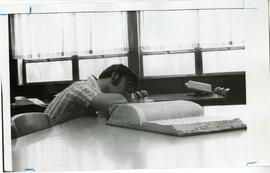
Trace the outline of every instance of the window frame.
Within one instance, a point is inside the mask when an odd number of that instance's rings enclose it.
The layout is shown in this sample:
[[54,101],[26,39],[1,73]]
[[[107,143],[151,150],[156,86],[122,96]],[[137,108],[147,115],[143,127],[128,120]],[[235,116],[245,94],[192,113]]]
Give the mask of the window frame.
[[[44,83],[59,83],[72,82],[80,80],[79,66],[79,62],[80,60],[93,59],[113,58],[116,57],[124,57],[128,55],[128,53],[118,53],[116,54],[105,54],[95,55],[83,56],[79,56],[75,55],[71,57],[54,58],[40,59],[35,59],[23,60],[23,68],[22,66],[23,74],[23,85],[39,84]],[[46,63],[47,62],[56,62],[58,61],[71,61],[72,63],[72,80],[54,81],[36,82],[29,82],[27,81],[26,68],[26,64],[29,63],[38,63],[42,62]]]
[[144,74],[141,74],[142,77],[143,75],[143,79],[156,78],[169,78],[173,76],[174,77],[186,77],[191,76],[189,77],[198,76],[202,76],[214,74],[224,75],[229,74],[241,74],[245,71],[229,72],[225,72],[219,73],[221,72],[211,73],[204,73],[203,70],[203,58],[202,53],[205,52],[227,51],[240,50],[244,50],[245,48],[245,46],[230,46],[229,47],[225,47],[205,48],[198,48],[182,50],[170,50],[158,51],[154,51],[142,52],[140,57],[142,62],[143,62],[143,56],[146,55],[154,55],[179,54],[190,53],[194,53],[195,63],[195,76],[194,74],[180,75],[182,74],[176,75],[169,75],[149,76],[144,76]]
[[[198,46],[192,49],[165,50],[159,51],[142,51],[140,43],[141,43],[140,24],[140,11],[127,11],[127,23],[128,53],[103,54],[97,54],[82,56],[75,55],[71,57],[48,58],[46,59],[37,59],[23,60],[22,67],[23,78],[22,80],[24,85],[52,84],[64,83],[68,83],[80,80],[79,76],[79,60],[88,59],[112,58],[117,57],[122,57],[127,56],[128,60],[128,67],[134,70],[134,71],[138,76],[140,80],[145,79],[158,79],[162,78],[183,77],[207,76],[226,75],[231,75],[244,74],[246,71],[229,72],[205,73],[203,71],[203,59],[202,52],[228,51],[239,50],[244,50],[246,46],[232,46],[220,47],[202,48]],[[143,67],[143,55],[153,55],[176,54],[182,54],[184,53],[194,53],[195,63],[195,74],[164,75],[150,76],[144,76]],[[72,61],[72,80],[57,81],[35,82],[27,82],[26,69],[26,63],[46,62],[61,61],[66,61],[68,60]]]
[[[201,48],[200,45],[196,45],[198,46],[192,49],[184,49],[172,50],[152,51],[147,51],[137,50],[140,51],[140,55],[138,58],[141,63],[141,68],[143,69],[143,56],[146,55],[156,55],[173,54],[194,53],[195,63],[195,74],[191,74],[167,75],[147,76],[144,76],[143,70],[141,70],[140,71],[141,80],[142,79],[159,79],[163,78],[180,77],[187,77],[202,76],[223,75],[228,75],[226,74],[232,75],[245,74],[245,71],[229,72],[225,72],[205,73],[203,71],[203,58],[202,53],[205,52],[227,51],[240,50],[244,50],[246,46],[233,46],[217,47],[205,48]],[[141,27],[139,27],[139,40],[141,40],[141,30],[140,32]],[[140,20],[142,18],[137,18],[137,23],[141,23]],[[138,11],[138,15],[140,15],[140,11]]]
[[[136,44],[136,35],[132,34],[138,30],[133,31],[135,23],[128,21],[133,21],[134,15],[132,12],[127,11],[127,19],[126,21],[128,25],[127,24],[127,29],[128,35],[127,33],[128,45],[128,52],[121,53],[105,54],[92,54],[84,56],[72,55],[74,56],[68,57],[51,58],[39,59],[34,59],[22,60],[22,85],[31,85],[52,84],[69,83],[74,82],[80,80],[79,65],[79,60],[92,59],[112,58],[117,57],[128,57],[128,66],[133,69],[136,73],[137,66],[132,61],[137,56],[136,52],[132,51],[134,49],[132,49]],[[55,62],[58,61],[71,61],[72,63],[72,80],[65,80],[49,81],[33,82],[29,82],[27,81],[26,68],[26,64],[29,63],[34,63],[45,62],[43,63],[50,62]],[[17,83],[19,83],[18,77],[20,76],[17,76]],[[11,56],[12,58],[12,52],[10,52]],[[138,71],[137,74],[139,74]],[[128,19],[131,18],[130,20]],[[132,38],[133,35],[133,40]]]

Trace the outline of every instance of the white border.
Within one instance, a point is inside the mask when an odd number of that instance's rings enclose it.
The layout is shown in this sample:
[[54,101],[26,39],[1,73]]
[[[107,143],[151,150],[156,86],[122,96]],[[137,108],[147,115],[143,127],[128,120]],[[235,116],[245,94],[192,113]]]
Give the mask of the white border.
[[[2,94],[0,97],[0,109],[1,113],[0,124],[0,144],[1,142],[0,157],[4,158],[3,157],[3,150],[2,146],[3,142],[3,133],[2,128],[3,130],[2,121]],[[1,72],[1,77],[0,90],[0,94],[4,93],[3,92],[2,87],[2,70]],[[3,170],[3,162],[0,158],[0,169]],[[1,57],[0,60],[0,64],[2,64],[1,61]]]
[[0,16],[0,47],[1,67],[1,79],[3,95],[2,102],[3,100],[3,114],[1,118],[3,117],[3,123],[2,121],[3,129],[3,146],[4,152],[3,150],[4,162],[4,170],[7,171],[11,171],[12,169],[12,163],[11,142],[11,138],[10,117],[10,90],[9,59],[9,53],[8,22],[8,16],[6,15],[4,16]]
[[5,2],[0,2],[0,13],[4,14],[23,13],[48,13],[69,12],[104,11],[125,11],[148,10],[167,10],[190,9],[212,9],[235,8],[253,8],[253,4],[248,2],[251,0],[76,0],[56,0],[52,1],[44,0],[23,0],[17,1],[12,0]]
[[[44,13],[67,12],[100,11],[117,11],[148,10],[164,10],[187,9],[198,9],[221,8],[252,8],[255,6],[248,6],[245,0],[166,0],[155,0],[142,1],[144,0],[137,1],[131,0],[121,1],[117,0],[97,1],[89,0],[81,1],[69,0],[45,1],[38,0],[34,1],[29,0],[13,1],[0,2],[0,47],[1,69],[1,79],[3,94],[2,102],[3,104],[3,122],[1,122],[0,128],[4,130],[3,136],[4,142],[4,151],[0,150],[0,155],[4,154],[4,165],[0,164],[0,168],[4,167],[5,171],[12,171],[11,133],[10,128],[10,92],[9,69],[9,56],[8,23],[8,16],[4,14],[21,13]],[[264,53],[257,59],[255,59],[258,53],[258,48],[252,48],[251,53],[254,59],[249,58],[248,66],[250,70],[246,73],[247,79],[247,97],[248,105],[256,112],[259,104],[261,109],[268,111],[269,98],[267,92],[269,95],[269,74],[264,72],[269,70],[269,56],[268,52],[269,42],[269,30],[266,29],[264,33],[266,38],[261,37],[262,42],[267,44],[265,48],[259,48],[259,50]],[[258,0],[259,3],[266,8],[269,8],[266,4],[268,0]],[[255,65],[264,64],[261,68]],[[263,88],[263,92],[257,91]],[[270,20],[267,17],[265,21]],[[197,6],[193,6],[195,2]],[[3,123],[3,128],[1,127]]]

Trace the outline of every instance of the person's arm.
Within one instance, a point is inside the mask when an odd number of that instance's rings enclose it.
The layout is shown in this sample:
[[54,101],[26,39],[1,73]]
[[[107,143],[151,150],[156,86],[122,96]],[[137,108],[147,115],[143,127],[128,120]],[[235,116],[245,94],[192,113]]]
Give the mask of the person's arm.
[[126,103],[128,102],[126,98],[122,95],[121,94],[107,93],[101,93],[94,97],[92,101],[91,102],[91,106],[95,109],[104,112],[105,114],[109,114],[108,109],[111,105],[117,104]]

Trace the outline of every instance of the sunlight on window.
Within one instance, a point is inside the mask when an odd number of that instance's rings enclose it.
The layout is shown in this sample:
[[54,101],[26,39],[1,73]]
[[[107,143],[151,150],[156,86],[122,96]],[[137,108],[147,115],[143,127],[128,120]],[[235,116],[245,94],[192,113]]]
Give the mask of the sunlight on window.
[[[95,54],[102,55],[119,54],[128,52],[127,16],[127,12],[92,12],[90,13],[67,13],[45,14],[34,14],[30,15],[24,14],[16,14],[11,17],[12,42],[13,58],[16,59],[49,59],[66,57],[70,57],[74,55],[83,56],[87,56]],[[32,63],[27,64],[27,71],[26,75],[29,82],[38,82],[53,81],[72,80],[72,68],[71,63],[60,62],[48,63]],[[127,58],[108,58],[100,60],[81,60],[87,65],[81,65],[79,70],[82,78],[84,78],[91,73],[98,75],[102,69],[114,63],[120,63],[127,64]],[[21,85],[22,83],[22,77],[20,74],[19,79]],[[48,71],[49,68],[53,71]]]
[[[198,46],[204,48],[219,48],[233,46],[244,46],[244,36],[245,32],[243,32],[244,24],[244,10],[225,9],[223,10],[191,10],[169,11],[147,11],[141,12],[141,23],[140,27],[141,41],[141,46],[143,57],[143,67],[145,76],[172,75],[191,74],[195,74],[195,61],[194,63],[195,54],[190,54],[190,58],[176,58],[176,55],[156,55],[148,56],[152,53],[158,54],[156,51],[193,49]],[[204,64],[203,65],[204,73],[213,72],[219,72],[244,71],[244,55],[238,51],[228,51],[226,52],[211,52],[202,54]],[[148,54],[144,56],[144,52],[148,52]],[[181,57],[187,55],[177,55]]]
[[195,74],[195,66],[194,55],[189,53],[187,54],[180,54],[160,55],[152,55],[144,56],[143,62],[144,64],[144,69],[143,67],[144,72],[144,76],[149,76],[170,75],[180,75],[191,74]]
[[86,79],[89,75],[93,75],[97,77],[97,79],[103,70],[104,70],[111,65],[116,64],[123,64],[127,66],[128,66],[128,62],[127,57],[116,57],[112,58],[94,59],[79,60],[79,67],[80,79]]
[[59,81],[65,81],[72,80],[72,65],[71,61],[59,61],[55,62],[46,62],[32,63],[28,63],[26,64],[26,68],[27,82],[29,83],[40,82]]
[[244,54],[245,54],[244,50],[235,50],[233,51],[227,51],[211,52],[207,52],[203,53],[203,72],[206,73],[226,72],[245,71],[245,61]]

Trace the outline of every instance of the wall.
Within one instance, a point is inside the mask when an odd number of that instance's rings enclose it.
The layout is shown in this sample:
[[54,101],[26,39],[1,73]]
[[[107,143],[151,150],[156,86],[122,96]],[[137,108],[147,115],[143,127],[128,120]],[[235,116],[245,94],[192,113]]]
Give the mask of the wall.
[[253,112],[254,116],[258,117],[268,112],[269,112],[270,98],[270,94],[269,90],[270,86],[269,65],[269,44],[268,11],[268,0],[256,0],[257,10],[249,10],[248,16],[246,22],[247,27],[245,31],[249,36],[248,39],[249,39],[246,45],[247,49],[247,69],[246,74],[247,104],[249,111]]

